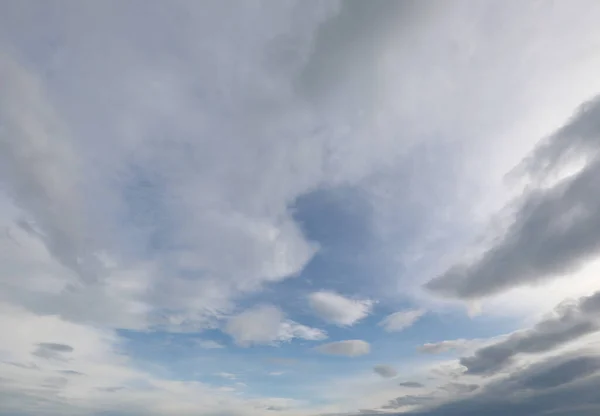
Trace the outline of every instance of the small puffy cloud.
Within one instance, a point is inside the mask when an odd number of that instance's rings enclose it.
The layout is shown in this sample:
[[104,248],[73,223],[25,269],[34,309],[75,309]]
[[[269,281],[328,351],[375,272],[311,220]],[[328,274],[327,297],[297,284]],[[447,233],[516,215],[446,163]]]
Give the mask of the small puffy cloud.
[[370,344],[362,340],[345,340],[343,341],[333,342],[321,345],[315,348],[319,352],[326,354],[353,357],[368,354],[370,351]]
[[279,371],[276,371],[268,373],[270,376],[280,376],[284,374],[284,372]]
[[230,318],[225,326],[224,331],[232,337],[239,346],[245,347],[262,344],[266,345],[289,341],[295,338],[299,338],[309,340],[321,340],[327,337],[325,332],[319,329],[308,327],[286,319],[284,313],[276,307],[271,305],[261,305],[250,309]]
[[395,377],[398,373],[397,373],[396,369],[391,366],[380,364],[382,365],[377,365],[373,367],[373,371],[377,374],[384,378],[391,378]]
[[350,299],[333,292],[325,291],[321,291],[310,294],[309,298],[309,305],[318,316],[325,321],[340,326],[350,326],[354,324],[369,315],[372,309],[373,301],[364,299],[360,300]]
[[297,338],[312,341],[322,340],[327,338],[327,334],[323,330],[296,323],[296,322],[288,320],[282,322],[280,326],[278,338],[283,341],[292,340],[290,339]]
[[213,340],[200,340],[196,343],[200,348],[207,349],[221,349],[225,348],[225,346]]
[[390,332],[398,332],[413,325],[417,320],[425,314],[425,311],[421,309],[410,310],[400,311],[389,315],[381,321],[378,325],[383,327],[385,331]]

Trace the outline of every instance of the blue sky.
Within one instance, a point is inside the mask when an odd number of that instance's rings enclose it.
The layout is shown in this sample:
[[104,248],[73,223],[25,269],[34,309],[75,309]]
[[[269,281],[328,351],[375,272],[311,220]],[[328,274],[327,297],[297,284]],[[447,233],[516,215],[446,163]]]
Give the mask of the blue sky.
[[599,141],[600,4],[591,0],[506,2],[353,0],[181,1],[142,0],[70,2],[31,0],[0,0],[0,399],[0,416],[16,415],[343,416],[384,414],[477,416],[484,414],[592,416],[600,413],[600,403],[591,392],[600,387],[600,292]]

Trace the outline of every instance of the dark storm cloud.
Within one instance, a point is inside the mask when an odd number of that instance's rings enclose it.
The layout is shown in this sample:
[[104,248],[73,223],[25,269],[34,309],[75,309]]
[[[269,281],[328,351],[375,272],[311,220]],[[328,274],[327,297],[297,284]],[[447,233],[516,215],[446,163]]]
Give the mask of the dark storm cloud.
[[600,330],[598,315],[600,311],[600,292],[591,296],[582,298],[575,302],[561,304],[555,310],[553,315],[539,322],[530,329],[517,332],[498,342],[479,349],[472,356],[461,358],[460,363],[467,368],[467,374],[487,374],[499,371],[509,365],[514,357],[520,354],[532,354],[550,351],[561,345],[588,334]]
[[499,293],[517,286],[531,284],[575,271],[585,262],[600,252],[600,96],[582,106],[577,114],[563,127],[542,143],[521,166],[536,181],[542,181],[556,175],[567,162],[585,162],[584,167],[576,173],[551,187],[538,187],[526,193],[514,215],[513,221],[502,237],[477,260],[468,264],[456,265],[428,283],[427,288],[444,296],[466,299],[478,298]]

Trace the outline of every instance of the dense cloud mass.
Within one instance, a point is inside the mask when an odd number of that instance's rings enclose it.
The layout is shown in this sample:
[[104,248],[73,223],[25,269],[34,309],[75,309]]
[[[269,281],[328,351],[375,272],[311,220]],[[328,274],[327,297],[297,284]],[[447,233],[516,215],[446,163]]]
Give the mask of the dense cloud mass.
[[596,0],[543,1],[453,0],[260,0],[228,1],[100,0],[90,1],[0,0],[0,335],[0,416],[349,416],[356,412],[440,416],[598,416],[600,369],[600,98],[591,98],[600,93],[600,3]]
[[[598,356],[576,355],[578,356],[553,358],[540,364],[529,367],[502,380],[490,384],[480,392],[462,399],[453,400],[426,410],[404,412],[402,415],[415,416],[471,416],[483,415],[497,416],[509,414],[517,416],[539,416],[549,414],[560,416],[576,415],[581,416],[594,416],[600,411],[600,400],[597,394],[600,381]],[[432,398],[428,396],[406,396],[395,401],[398,405],[431,402]],[[393,406],[392,402],[386,406]]]
[[467,299],[482,297],[498,293],[517,286],[532,284],[576,271],[582,264],[600,252],[600,159],[600,96],[584,104],[570,121],[536,148],[531,156],[523,162],[523,169],[536,181],[540,182],[560,173],[570,163],[584,163],[579,170],[549,187],[532,187],[520,201],[512,223],[503,236],[478,259],[472,263],[455,266],[427,284],[428,289],[443,295]]
[[460,363],[467,368],[467,372],[473,374],[480,374],[496,372],[511,364],[513,357],[522,354],[535,354],[553,350],[562,345],[594,332],[600,331],[600,292],[591,296],[583,298],[573,303],[567,303],[559,305],[551,316],[536,324],[533,328],[515,333],[500,342],[486,346],[476,351],[473,356],[462,358]]

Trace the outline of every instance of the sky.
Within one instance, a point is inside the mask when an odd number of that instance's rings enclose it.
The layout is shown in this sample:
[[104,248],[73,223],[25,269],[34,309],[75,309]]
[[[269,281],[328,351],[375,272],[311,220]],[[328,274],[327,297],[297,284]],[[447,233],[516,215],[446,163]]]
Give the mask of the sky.
[[371,416],[380,414],[434,416],[594,416],[600,414],[600,106],[600,2],[589,0],[468,1],[464,0],[264,0],[230,1],[92,0],[86,1],[0,0],[0,416]]

